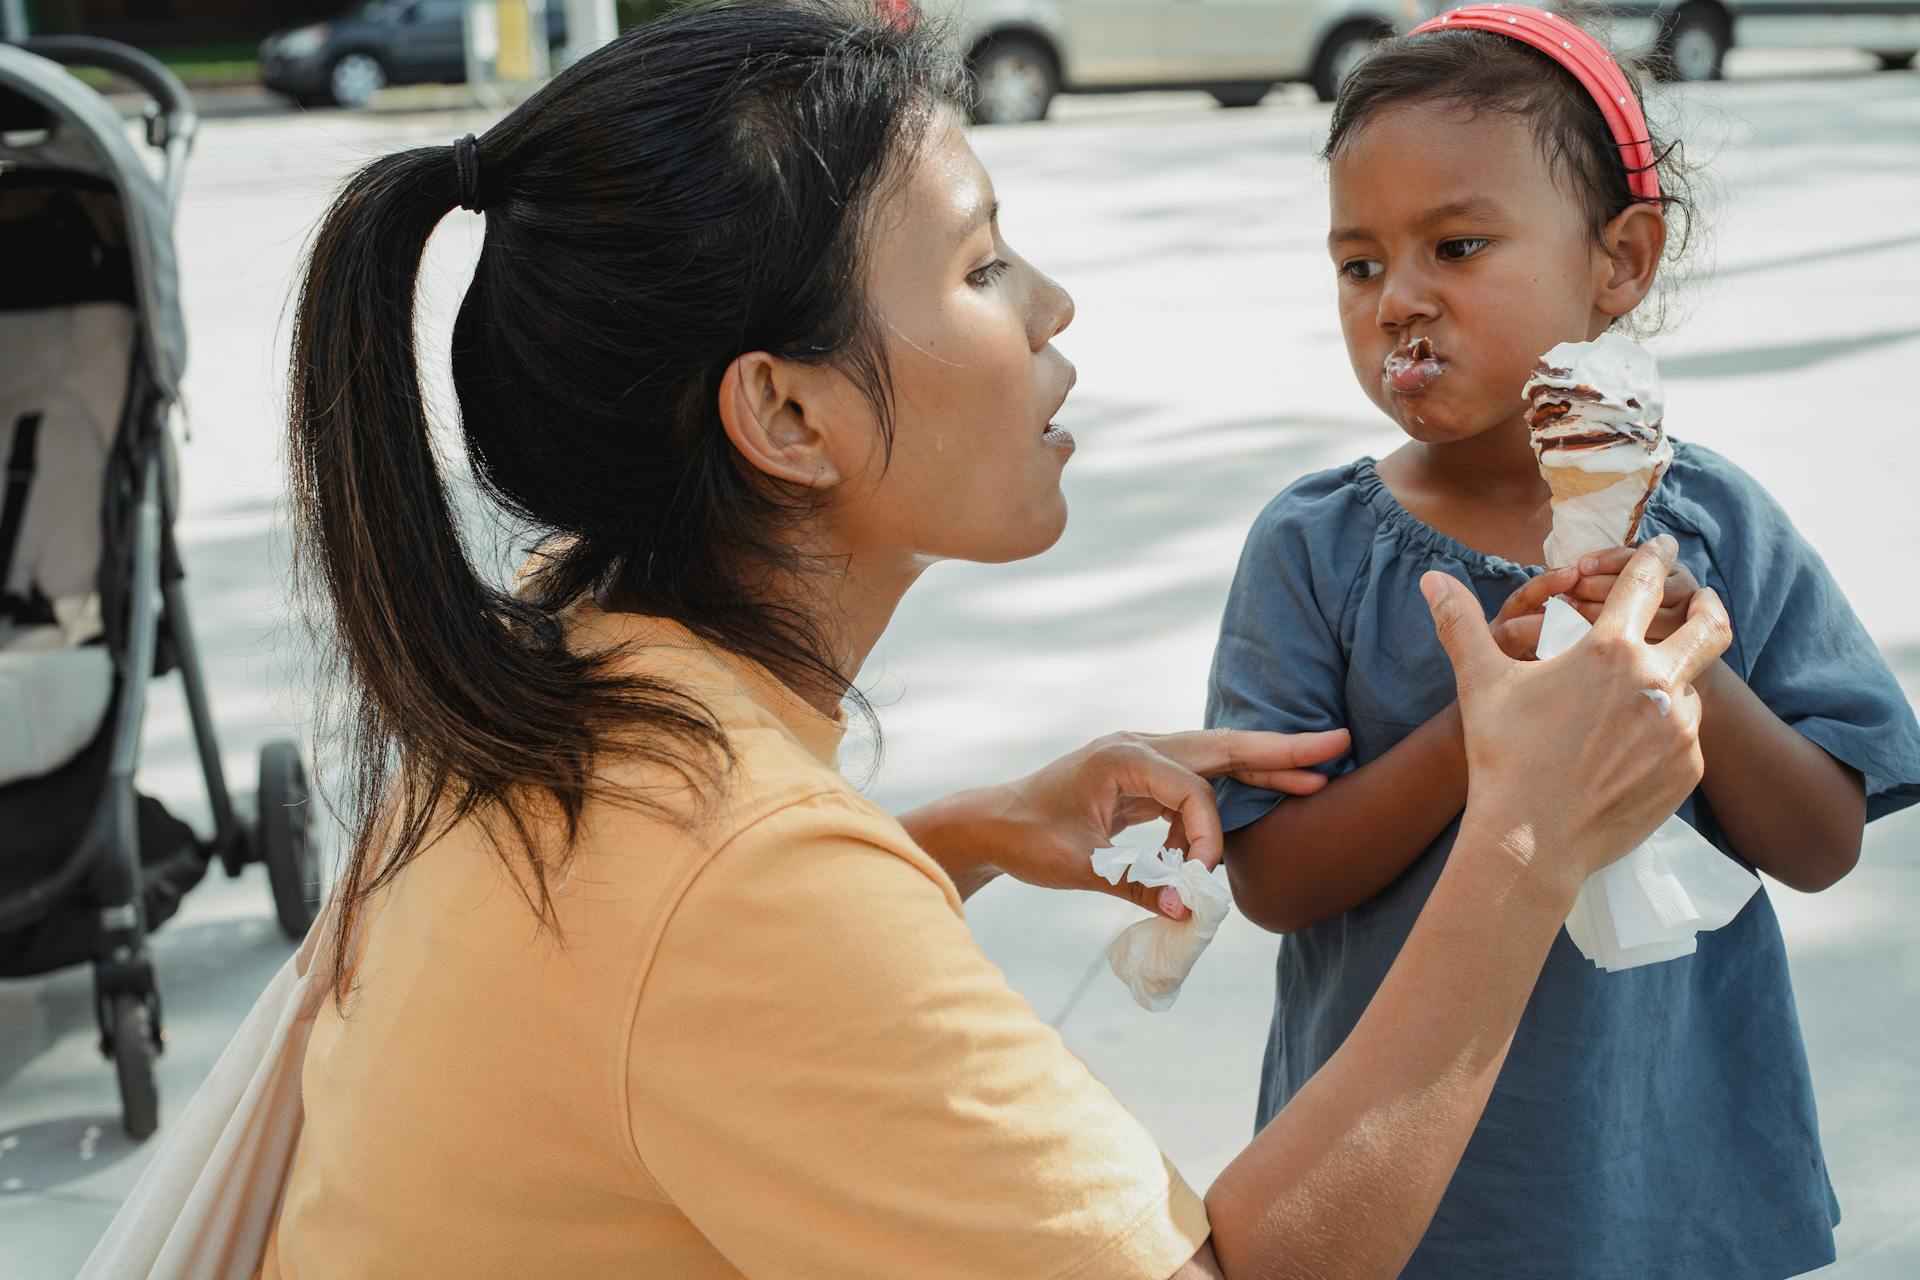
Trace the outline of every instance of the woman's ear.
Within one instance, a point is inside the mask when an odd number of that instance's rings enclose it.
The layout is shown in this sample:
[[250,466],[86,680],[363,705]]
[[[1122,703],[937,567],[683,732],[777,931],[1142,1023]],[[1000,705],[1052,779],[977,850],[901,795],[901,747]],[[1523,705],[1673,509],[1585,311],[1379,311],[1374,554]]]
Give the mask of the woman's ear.
[[1612,320],[1631,313],[1650,293],[1664,249],[1667,230],[1663,212],[1656,206],[1636,201],[1616,215],[1601,232],[1602,261],[1597,265],[1600,273],[1594,306]]
[[829,450],[829,442],[809,419],[803,390],[808,382],[794,365],[761,351],[738,356],[727,368],[718,393],[718,408],[725,435],[750,466],[771,478],[807,488],[826,489],[840,483],[841,474]]

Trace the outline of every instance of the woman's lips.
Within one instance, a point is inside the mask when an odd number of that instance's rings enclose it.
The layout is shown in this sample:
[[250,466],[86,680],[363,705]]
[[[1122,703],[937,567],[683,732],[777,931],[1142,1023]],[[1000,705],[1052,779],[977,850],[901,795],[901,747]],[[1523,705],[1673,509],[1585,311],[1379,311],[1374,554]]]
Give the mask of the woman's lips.
[[1447,362],[1437,356],[1431,338],[1423,337],[1395,348],[1385,359],[1382,372],[1383,380],[1392,391],[1400,395],[1416,395],[1428,389],[1447,369]]
[[[1071,451],[1075,446],[1075,440],[1069,431],[1050,420],[1043,429],[1042,440],[1046,445]],[[1077,370],[1069,364],[1069,375],[1066,389],[1062,393],[1061,400],[1054,412],[1056,416],[1064,407],[1067,399],[1077,381]]]

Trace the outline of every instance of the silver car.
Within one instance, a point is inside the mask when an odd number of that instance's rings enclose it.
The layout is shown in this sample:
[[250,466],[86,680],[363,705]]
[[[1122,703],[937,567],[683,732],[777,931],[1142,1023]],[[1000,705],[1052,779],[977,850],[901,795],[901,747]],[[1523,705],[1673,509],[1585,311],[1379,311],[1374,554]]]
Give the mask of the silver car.
[[1056,94],[1179,88],[1205,89],[1226,107],[1255,106],[1277,82],[1309,82],[1322,100],[1332,100],[1344,75],[1379,40],[1425,12],[1410,0],[929,0],[928,10],[950,17],[968,54],[978,88],[975,118],[983,124],[1042,120]]

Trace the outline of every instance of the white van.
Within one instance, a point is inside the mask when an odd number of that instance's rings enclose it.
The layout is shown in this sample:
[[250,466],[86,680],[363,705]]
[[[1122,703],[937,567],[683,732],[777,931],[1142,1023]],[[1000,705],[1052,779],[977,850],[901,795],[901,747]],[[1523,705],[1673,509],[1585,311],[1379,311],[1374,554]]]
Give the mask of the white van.
[[1655,49],[1655,70],[1664,78],[1683,82],[1721,79],[1725,54],[1731,48],[1841,48],[1862,50],[1875,56],[1886,71],[1911,69],[1920,46],[1920,0],[1621,0],[1610,7],[1616,21],[1614,30],[1625,46]]
[[977,78],[975,117],[982,124],[1042,120],[1056,94],[1179,88],[1205,89],[1225,107],[1255,106],[1278,81],[1310,82],[1321,99],[1331,101],[1344,74],[1380,39],[1421,15],[1410,0],[927,0],[926,9],[953,20]]

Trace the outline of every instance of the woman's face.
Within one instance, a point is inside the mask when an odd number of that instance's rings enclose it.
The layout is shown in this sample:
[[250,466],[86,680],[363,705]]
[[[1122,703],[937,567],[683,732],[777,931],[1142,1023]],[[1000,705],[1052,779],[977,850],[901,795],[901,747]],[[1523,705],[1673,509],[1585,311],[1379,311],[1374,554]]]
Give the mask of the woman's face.
[[1067,516],[1060,478],[1075,442],[1056,420],[1076,377],[1072,364],[1050,344],[1074,317],[1072,300],[1064,290],[1013,252],[1001,234],[994,185],[968,144],[956,116],[943,112],[907,175],[873,211],[868,252],[868,304],[890,367],[895,435],[889,458],[871,407],[842,379],[831,409],[850,428],[836,433],[842,482],[829,488],[824,518],[836,551],[874,559],[1010,561],[1038,554],[1060,538]]
[[1330,255],[1337,273],[1341,324],[1354,373],[1369,397],[1412,438],[1431,444],[1462,440],[1519,417],[1522,388],[1540,355],[1560,342],[1591,340],[1612,318],[1597,306],[1617,268],[1588,230],[1580,207],[1524,120],[1507,113],[1470,114],[1441,103],[1413,103],[1385,109],[1343,144],[1332,163]]

